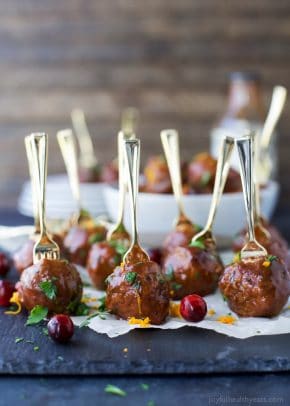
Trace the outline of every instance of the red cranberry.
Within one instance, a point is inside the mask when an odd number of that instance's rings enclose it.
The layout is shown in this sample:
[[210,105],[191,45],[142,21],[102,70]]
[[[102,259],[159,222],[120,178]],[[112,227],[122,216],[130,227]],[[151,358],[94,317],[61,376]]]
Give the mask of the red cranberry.
[[160,265],[162,260],[162,250],[159,248],[149,248],[147,251],[147,252],[149,256],[151,261],[155,262]]
[[60,343],[65,343],[69,341],[73,335],[74,331],[74,327],[73,323],[71,319],[68,315],[60,314],[53,316],[49,321],[47,325],[48,331],[51,338]]
[[0,276],[5,276],[8,272],[10,268],[10,262],[8,258],[5,254],[6,253],[0,252]]
[[10,299],[12,296],[15,289],[14,285],[8,281],[4,280],[0,280],[0,306],[6,306],[6,307],[10,305]]
[[196,294],[186,295],[181,301],[180,306],[180,312],[183,318],[188,321],[193,322],[199,322],[204,319],[204,318],[207,313],[207,305],[204,299],[200,296]]

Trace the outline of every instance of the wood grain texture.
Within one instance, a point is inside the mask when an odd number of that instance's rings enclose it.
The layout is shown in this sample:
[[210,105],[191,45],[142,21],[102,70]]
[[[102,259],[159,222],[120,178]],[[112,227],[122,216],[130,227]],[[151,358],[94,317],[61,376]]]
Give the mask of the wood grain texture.
[[[15,206],[22,182],[27,176],[27,168],[22,139],[29,131],[46,130],[50,137],[49,172],[54,173],[64,169],[55,139],[56,130],[69,126],[69,111],[76,106],[82,107],[87,113],[97,152],[104,162],[116,154],[116,137],[122,108],[129,105],[137,106],[141,112],[140,136],[143,144],[142,158],[143,162],[150,152],[160,152],[159,131],[165,127],[176,127],[182,135],[182,153],[185,158],[207,147],[209,130],[224,109],[227,74],[233,70],[252,69],[261,71],[265,84],[265,102],[268,103],[273,85],[282,84],[290,89],[290,2],[286,0],[243,0],[218,0],[148,0],[144,2],[133,0],[52,0],[48,1],[30,0],[0,0],[0,143],[1,147],[0,168],[0,206]],[[288,178],[290,145],[288,128],[290,123],[289,103],[281,121],[280,157],[281,162],[282,203],[286,203],[290,192]]]

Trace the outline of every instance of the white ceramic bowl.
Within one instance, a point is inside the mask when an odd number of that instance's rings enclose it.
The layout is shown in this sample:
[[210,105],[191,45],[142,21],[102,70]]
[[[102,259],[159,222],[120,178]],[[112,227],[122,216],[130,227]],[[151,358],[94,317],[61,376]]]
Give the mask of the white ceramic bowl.
[[[74,212],[76,208],[68,181],[68,177],[64,174],[48,176],[47,180],[46,203],[46,207],[47,217],[53,219],[66,219]],[[94,216],[98,216],[106,213],[106,208],[103,196],[103,191],[104,183],[81,183],[80,188],[83,207],[87,210]],[[33,216],[32,205],[31,186],[28,180],[23,186],[18,202],[18,208],[21,213],[28,216]]]
[[[147,245],[160,245],[168,232],[172,229],[173,221],[177,214],[177,207],[173,195],[163,194],[140,193],[138,199],[138,210],[137,214],[138,222],[138,226],[141,242]],[[220,246],[224,246],[228,245],[233,236],[245,226],[246,220],[246,216],[244,202],[242,193],[228,193],[223,195],[218,209],[214,227],[214,232],[218,240]],[[211,203],[212,195],[208,194],[201,194],[199,195],[190,195],[184,196],[184,202],[186,213],[194,222],[204,227]],[[279,187],[278,182],[269,182],[268,186],[261,190],[261,210],[263,215],[269,219],[273,212],[278,199]],[[116,187],[107,185],[104,188],[104,195],[107,211],[112,221],[116,222],[118,211],[118,191]],[[128,195],[126,200],[125,223],[129,230],[131,231]]]

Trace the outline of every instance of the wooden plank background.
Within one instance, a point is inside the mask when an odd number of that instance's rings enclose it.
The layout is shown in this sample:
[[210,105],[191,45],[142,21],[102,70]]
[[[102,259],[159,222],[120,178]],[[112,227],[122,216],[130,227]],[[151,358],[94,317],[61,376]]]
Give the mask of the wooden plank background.
[[[262,72],[265,84],[265,102],[268,103],[273,85],[282,84],[290,89],[290,0],[145,0],[0,0],[0,206],[15,206],[22,182],[27,176],[27,167],[22,138],[29,132],[43,130],[49,132],[50,140],[49,173],[55,173],[64,169],[55,140],[55,134],[58,129],[69,126],[69,111],[76,106],[81,106],[87,113],[91,131],[94,136],[97,154],[104,160],[112,158],[116,152],[116,139],[121,109],[129,105],[137,106],[141,112],[140,136],[142,140],[144,160],[149,153],[160,151],[159,132],[164,127],[176,127],[182,135],[182,155],[187,158],[194,153],[207,147],[209,130],[224,109],[227,75],[232,70],[253,69]],[[290,196],[290,184],[288,180],[290,146],[288,128],[290,123],[289,102],[280,125],[281,136],[280,141],[282,203],[287,204]]]

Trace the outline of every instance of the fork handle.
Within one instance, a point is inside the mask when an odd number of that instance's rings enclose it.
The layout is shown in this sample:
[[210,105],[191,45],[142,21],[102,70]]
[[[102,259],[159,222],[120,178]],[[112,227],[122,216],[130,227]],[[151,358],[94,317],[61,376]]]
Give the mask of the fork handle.
[[68,176],[71,189],[76,205],[77,205],[78,215],[80,215],[81,209],[81,200],[79,182],[78,167],[76,149],[75,143],[72,131],[71,129],[66,129],[57,132],[57,138],[63,158],[66,168]]
[[34,234],[39,234],[40,232],[39,212],[37,196],[37,186],[35,176],[35,172],[33,164],[32,148],[30,140],[30,135],[27,135],[24,140],[27,158],[29,171],[30,178],[31,182],[32,200],[33,205],[34,227]]
[[255,199],[254,180],[253,178],[254,172],[253,168],[254,164],[254,133],[250,133],[250,134],[246,136],[236,140],[239,155],[240,163],[240,167],[241,177],[244,194],[244,198],[247,216],[248,222],[249,242],[256,242],[255,235],[255,204],[254,197]]
[[166,129],[162,130],[160,135],[170,175],[172,187],[179,212],[179,217],[185,216],[184,206],[182,199],[182,185],[181,176],[180,161],[179,140],[179,136],[178,132],[174,129]]
[[212,200],[208,217],[207,222],[205,228],[207,231],[211,230],[215,217],[218,206],[223,192],[227,178],[230,167],[230,159],[233,151],[234,143],[234,139],[228,136],[224,136],[221,143],[219,155],[218,159],[214,186]]
[[47,145],[48,143],[47,134],[43,133],[32,133],[30,137],[33,165],[35,176],[36,193],[38,205],[40,225],[40,232],[42,237],[47,236],[46,225],[46,209],[45,204],[47,169]]

